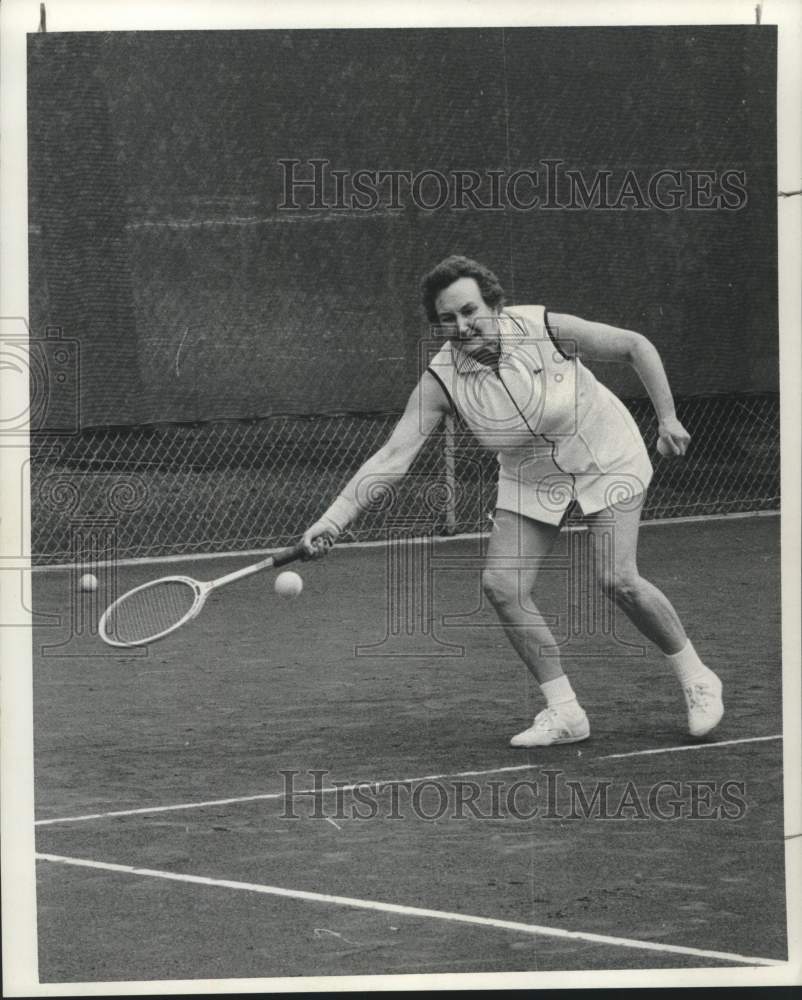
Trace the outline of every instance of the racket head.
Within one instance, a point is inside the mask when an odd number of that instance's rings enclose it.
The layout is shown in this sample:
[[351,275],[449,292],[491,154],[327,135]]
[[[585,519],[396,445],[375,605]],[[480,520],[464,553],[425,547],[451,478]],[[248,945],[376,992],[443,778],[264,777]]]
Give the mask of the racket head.
[[153,580],[129,590],[110,605],[100,618],[98,629],[101,639],[110,646],[121,647],[141,646],[155,641],[173,632],[196,616],[201,609],[208,593],[208,586],[190,577],[176,575]]

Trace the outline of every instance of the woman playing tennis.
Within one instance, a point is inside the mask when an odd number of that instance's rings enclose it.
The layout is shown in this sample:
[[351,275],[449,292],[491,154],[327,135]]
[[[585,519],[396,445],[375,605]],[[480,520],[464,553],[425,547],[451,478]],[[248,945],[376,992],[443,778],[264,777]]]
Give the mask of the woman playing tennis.
[[629,410],[583,364],[581,358],[627,362],[635,369],[653,404],[658,420],[658,446],[663,454],[684,455],[691,437],[676,417],[671,391],[658,352],[646,338],[635,332],[556,313],[536,305],[504,307],[504,292],[496,276],[481,263],[454,255],[439,263],[422,281],[422,301],[429,322],[440,328],[448,339],[424,371],[388,441],[365,462],[322,517],[305,532],[302,542],[308,555],[319,556],[368,505],[369,486],[405,474],[427,438],[447,413],[456,411],[484,447],[496,450],[499,464],[498,493],[482,583],[513,647],[536,679],[546,703],[529,728],[511,738],[513,747],[533,747],[584,740],[591,734],[588,719],[562,669],[555,640],[533,602],[539,568],[553,547],[570,504],[579,503],[594,545],[597,581],[604,593],[665,656],[684,691],[690,734],[698,738],[713,729],[723,717],[722,686],[716,674],[702,663],[666,595],[638,573],[636,557],[641,510],[653,470],[643,441]]

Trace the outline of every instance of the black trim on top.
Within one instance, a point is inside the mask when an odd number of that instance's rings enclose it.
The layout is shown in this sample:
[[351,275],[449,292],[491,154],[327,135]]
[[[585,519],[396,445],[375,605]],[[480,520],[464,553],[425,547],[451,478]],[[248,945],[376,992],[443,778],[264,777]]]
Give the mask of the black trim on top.
[[452,411],[455,415],[459,415],[453,399],[445,384],[438,374],[433,370],[431,366],[427,366],[426,371],[434,377],[441,387]]
[[551,445],[552,449],[551,459],[560,472],[571,477],[572,483],[572,491],[576,493],[576,474],[562,468],[556,460],[557,450],[557,442],[552,440],[544,435],[541,435],[545,441]]
[[565,525],[574,509],[580,507],[578,499],[572,499],[566,508],[561,519],[559,526],[561,528]]
[[529,339],[528,334],[526,329],[516,317],[511,313],[505,311],[504,315],[510,318],[512,321],[521,332],[524,338],[524,340]]
[[[504,314],[507,315],[521,332],[524,338],[524,344],[529,339],[529,335],[526,329],[513,314],[509,313]],[[536,368],[532,370],[536,374],[541,374],[544,368]]]
[[548,309],[544,309],[544,323],[549,336],[554,346],[561,355],[567,360],[572,360],[571,356],[565,353],[554,333],[549,322],[549,313]]
[[572,485],[572,493],[576,491],[576,474],[562,468],[556,460],[557,450],[557,442],[552,440],[544,434],[539,434],[533,430],[506,383],[499,373],[499,378],[506,391],[508,396],[512,402],[523,421],[527,429],[534,438],[541,438],[550,445],[552,450],[551,459],[560,472],[571,477]]

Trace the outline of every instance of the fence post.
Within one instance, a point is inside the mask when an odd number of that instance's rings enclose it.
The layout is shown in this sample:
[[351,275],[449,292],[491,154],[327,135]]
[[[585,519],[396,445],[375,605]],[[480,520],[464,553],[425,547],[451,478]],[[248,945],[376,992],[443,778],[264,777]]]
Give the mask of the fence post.
[[454,430],[454,422],[452,414],[448,414],[445,418],[444,435],[444,449],[446,492],[446,509],[445,513],[446,523],[445,532],[449,535],[456,534],[456,496],[455,473]]

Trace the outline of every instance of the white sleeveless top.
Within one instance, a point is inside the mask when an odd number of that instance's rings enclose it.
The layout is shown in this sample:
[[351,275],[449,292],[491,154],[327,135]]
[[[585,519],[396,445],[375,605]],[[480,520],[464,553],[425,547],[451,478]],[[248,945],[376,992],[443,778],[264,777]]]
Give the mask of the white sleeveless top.
[[[500,356],[497,371],[480,363],[460,349],[458,342],[447,341],[431,361],[427,370],[439,381],[452,405],[482,445],[497,452],[500,467],[499,504],[540,519],[558,523],[569,502],[578,499],[585,514],[608,507],[612,482],[620,494],[622,482],[629,482],[630,497],[646,488],[653,472],[640,432],[627,408],[578,359],[564,355],[549,328],[547,311],[542,305],[511,306],[501,312]],[[542,494],[537,502],[523,496],[516,501],[502,495],[504,487],[509,495],[514,480],[515,488],[541,486],[551,497],[544,511]]]

